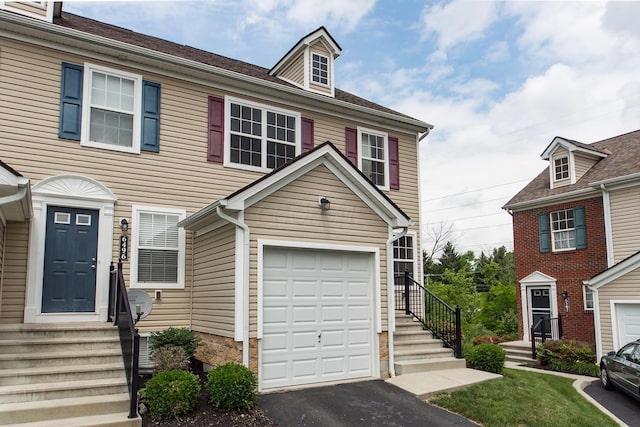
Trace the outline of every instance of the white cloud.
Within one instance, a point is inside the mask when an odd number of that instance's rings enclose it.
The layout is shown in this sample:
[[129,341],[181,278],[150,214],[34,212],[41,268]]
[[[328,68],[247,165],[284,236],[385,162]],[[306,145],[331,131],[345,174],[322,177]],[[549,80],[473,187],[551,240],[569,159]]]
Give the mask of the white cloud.
[[422,21],[424,25],[423,37],[436,36],[438,40],[439,51],[444,51],[460,43],[467,43],[482,38],[485,32],[498,18],[499,3],[489,1],[473,1],[455,0],[445,5],[441,3],[426,7],[423,12]]

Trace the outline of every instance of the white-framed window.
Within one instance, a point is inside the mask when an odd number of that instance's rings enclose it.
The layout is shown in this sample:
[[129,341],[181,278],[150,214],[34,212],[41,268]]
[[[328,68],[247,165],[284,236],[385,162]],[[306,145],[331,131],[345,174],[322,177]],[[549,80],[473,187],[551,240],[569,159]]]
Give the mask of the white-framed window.
[[561,157],[554,160],[554,175],[556,181],[564,180],[569,178],[569,160],[567,156]]
[[291,160],[301,152],[301,117],[299,113],[228,97],[226,98],[225,121],[227,130],[225,137],[225,165],[250,170],[266,172],[279,167]]
[[576,234],[573,209],[566,209],[561,211],[551,212],[550,216],[552,236],[553,251],[569,250],[576,249]]
[[131,229],[131,287],[144,288],[184,288],[185,262],[185,230],[177,227],[177,223],[186,217],[186,211],[182,209],[141,206],[133,206],[132,211],[133,223]]
[[397,239],[393,243],[393,252],[394,274],[399,275],[403,274],[407,271],[413,275],[415,275],[416,250],[415,245],[415,236],[408,234]]
[[389,173],[388,134],[363,128],[358,128],[358,161],[360,170],[375,184],[383,190],[389,190]]
[[329,57],[315,53],[312,53],[312,82],[323,85],[328,85],[329,81],[328,73],[329,61]]
[[593,291],[586,286],[583,286],[583,292],[584,306],[585,310],[594,310],[594,296]]
[[141,118],[140,107],[142,92],[142,76],[101,66],[90,64],[85,64],[84,74],[83,109],[83,115],[81,135],[81,145],[112,150],[134,153],[140,153],[140,134]]

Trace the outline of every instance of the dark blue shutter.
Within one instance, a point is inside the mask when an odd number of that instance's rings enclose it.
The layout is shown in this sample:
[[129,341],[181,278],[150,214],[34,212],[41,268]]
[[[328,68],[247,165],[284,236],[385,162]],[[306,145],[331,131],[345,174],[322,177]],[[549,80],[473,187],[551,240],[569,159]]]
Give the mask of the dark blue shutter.
[[76,140],[80,140],[81,132],[82,103],[83,91],[83,67],[78,65],[66,63],[62,63],[61,82],[60,108],[59,115],[59,138]]
[[142,95],[142,115],[141,138],[141,151],[155,152],[159,152],[159,139],[160,117],[160,84],[144,80],[143,82]]
[[538,216],[539,234],[540,252],[546,253],[550,251],[550,243],[549,236],[550,238],[549,227],[549,213],[540,213]]
[[578,207],[574,209],[574,223],[576,234],[576,249],[585,249],[587,246],[586,234],[585,219],[585,211],[584,207]]

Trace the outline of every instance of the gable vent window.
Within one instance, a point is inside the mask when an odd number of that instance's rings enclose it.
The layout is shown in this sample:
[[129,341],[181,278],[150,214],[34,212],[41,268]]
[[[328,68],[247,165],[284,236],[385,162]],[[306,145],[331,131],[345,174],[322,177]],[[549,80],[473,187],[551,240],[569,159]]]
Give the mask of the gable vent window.
[[312,56],[312,82],[324,85],[328,85],[328,57],[313,53]]
[[564,157],[555,159],[554,163],[555,171],[555,180],[558,181],[570,178],[569,177],[569,166],[568,157]]

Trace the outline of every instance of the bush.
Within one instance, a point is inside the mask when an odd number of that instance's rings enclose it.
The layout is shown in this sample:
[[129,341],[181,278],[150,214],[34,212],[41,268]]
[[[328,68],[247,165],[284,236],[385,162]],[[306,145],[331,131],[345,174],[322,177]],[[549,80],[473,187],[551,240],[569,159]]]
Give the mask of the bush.
[[510,341],[511,339],[510,337],[504,336],[482,335],[484,336],[477,336],[472,340],[472,344],[475,346],[476,345],[488,343],[493,344],[498,344],[504,342]]
[[190,365],[186,351],[181,347],[168,346],[166,347],[161,347],[153,352],[153,358],[156,372],[179,370],[188,370]]
[[515,309],[509,309],[500,315],[497,322],[495,326],[495,330],[498,335],[506,336],[511,339],[508,340],[517,339],[518,333],[518,324],[517,313]]
[[197,347],[200,343],[200,338],[196,336],[194,332],[186,328],[175,328],[171,327],[162,331],[152,333],[150,339],[150,345],[153,353],[160,348],[169,347],[180,347],[184,349],[189,359],[193,358]]
[[175,417],[186,414],[194,408],[201,389],[198,377],[194,374],[184,371],[177,370],[173,371],[165,371],[157,374],[146,383],[145,388],[140,390],[141,399],[148,407],[152,417],[161,420],[170,417]]
[[253,372],[242,365],[231,362],[217,367],[209,371],[207,386],[210,397],[210,403],[218,409],[226,411],[238,410],[239,411],[251,409],[257,401],[257,381]]
[[489,343],[485,343],[472,347],[466,351],[465,356],[466,361],[472,368],[499,374],[502,372],[506,358],[506,351],[497,345]]
[[573,340],[549,340],[539,345],[537,349],[537,358],[542,366],[546,366],[553,370],[584,375],[598,376],[599,372],[596,355],[591,347],[586,343]]
[[469,348],[475,344],[473,342],[476,337],[481,336],[493,336],[495,335],[492,331],[488,330],[485,326],[479,323],[474,324],[470,324],[464,325],[463,348]]

